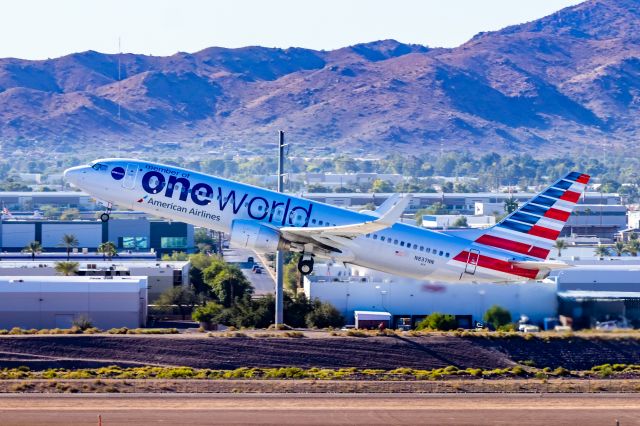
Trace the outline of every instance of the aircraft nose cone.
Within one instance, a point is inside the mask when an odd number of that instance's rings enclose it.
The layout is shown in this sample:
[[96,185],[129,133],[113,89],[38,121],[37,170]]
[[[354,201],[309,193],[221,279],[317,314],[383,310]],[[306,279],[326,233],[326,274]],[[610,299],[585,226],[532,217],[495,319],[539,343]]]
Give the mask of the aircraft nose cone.
[[63,174],[65,181],[77,186],[82,180],[83,175],[86,171],[86,166],[79,166],[66,169]]

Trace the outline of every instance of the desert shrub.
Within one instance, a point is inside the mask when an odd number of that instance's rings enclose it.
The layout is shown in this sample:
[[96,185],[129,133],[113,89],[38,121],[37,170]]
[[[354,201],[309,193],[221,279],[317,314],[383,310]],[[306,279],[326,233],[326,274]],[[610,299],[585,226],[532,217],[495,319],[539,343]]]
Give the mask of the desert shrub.
[[483,321],[487,324],[490,324],[494,329],[498,329],[502,326],[504,326],[511,323],[511,315],[509,311],[497,305],[493,305],[486,311],[483,317]]
[[0,329],[0,335],[5,335],[9,334],[9,331],[5,329]]
[[19,327],[13,327],[9,332],[8,334],[13,335],[19,335],[23,334],[23,330]]
[[93,325],[92,321],[88,316],[84,315],[79,315],[73,320],[72,325],[72,327],[77,327],[79,330],[84,331],[88,329],[93,327]]
[[553,374],[557,376],[568,376],[572,373],[569,370],[563,367],[559,367],[554,370],[553,369]]
[[293,338],[301,338],[305,337],[303,332],[297,331],[288,331],[284,333],[285,338],[286,337]]
[[354,329],[350,329],[346,331],[346,335],[350,337],[368,337],[368,335],[365,331]]
[[128,328],[126,327],[122,327],[120,328],[113,328],[108,330],[107,333],[110,334],[127,334],[128,330]]
[[455,329],[457,325],[455,318],[453,315],[444,314],[439,312],[433,312],[417,324],[416,330],[419,331],[427,329],[447,331]]

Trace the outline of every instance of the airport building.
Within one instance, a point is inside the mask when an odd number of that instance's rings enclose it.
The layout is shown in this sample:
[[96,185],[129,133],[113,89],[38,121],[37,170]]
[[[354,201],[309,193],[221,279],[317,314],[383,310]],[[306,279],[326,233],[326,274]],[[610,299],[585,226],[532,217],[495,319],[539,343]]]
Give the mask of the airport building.
[[82,317],[90,320],[93,326],[102,329],[117,327],[136,328],[146,326],[147,310],[147,281],[145,277],[30,277],[18,276],[16,277],[0,277],[0,329],[10,329],[14,327],[30,329],[70,328],[75,320]]
[[354,324],[356,311],[386,312],[391,314],[391,327],[413,327],[419,321],[434,311],[454,315],[460,328],[470,328],[481,322],[484,314],[489,307],[498,305],[510,311],[514,323],[523,316],[528,318],[527,323],[537,325],[541,328],[552,328],[560,323],[560,317],[575,328],[595,327],[599,322],[612,321],[618,326],[640,327],[640,291],[637,287],[640,280],[640,263],[636,260],[621,265],[615,261],[604,261],[596,265],[580,265],[554,273],[552,277],[542,281],[505,284],[443,283],[407,279],[360,267],[345,268],[339,265],[316,265],[316,274],[304,278],[304,291],[307,298],[331,302],[344,316],[349,324]]
[[[161,294],[170,288],[189,284],[190,261],[161,261],[153,259],[143,260],[137,260],[131,259],[125,260],[117,258],[113,261],[106,261],[91,259],[83,259],[81,255],[72,255],[71,260],[79,263],[77,275],[91,277],[112,277],[127,276],[145,277],[147,281],[148,297],[149,302],[153,303]],[[32,277],[56,277],[55,261],[38,258],[34,261],[0,261],[0,278],[9,276]]]
[[112,219],[107,222],[80,220],[67,221],[59,220],[4,220],[0,222],[0,243],[2,259],[16,258],[11,253],[21,252],[31,241],[39,241],[45,252],[63,252],[67,250],[61,245],[64,234],[74,235],[78,240],[78,251],[83,252],[94,252],[104,242],[110,241],[114,243],[119,251],[134,252],[146,252],[153,251],[160,256],[166,253],[170,254],[175,251],[190,252],[195,251],[194,242],[193,225],[183,223],[149,219],[144,217],[132,219]]
[[[437,203],[441,203],[452,212],[463,214],[475,214],[476,203],[502,204],[512,197],[521,204],[534,197],[537,193],[524,193],[519,192],[515,193],[415,193],[406,211],[414,214],[417,210],[428,208]],[[392,194],[388,193],[302,193],[303,197],[313,200],[343,207],[359,208],[371,204],[379,206]],[[602,205],[621,205],[621,199],[619,194],[611,193],[585,192],[577,203],[581,204]]]

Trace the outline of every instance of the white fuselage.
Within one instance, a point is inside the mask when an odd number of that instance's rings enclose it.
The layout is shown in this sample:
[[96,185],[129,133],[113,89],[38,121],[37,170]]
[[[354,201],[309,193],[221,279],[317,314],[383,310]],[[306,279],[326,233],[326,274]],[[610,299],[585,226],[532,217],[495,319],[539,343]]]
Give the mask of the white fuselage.
[[[257,221],[275,228],[288,227],[318,227],[353,224],[377,219],[373,214],[361,213],[241,183],[175,167],[128,159],[109,159],[94,161],[93,166],[81,166],[67,170],[64,175],[71,183],[102,201],[169,219],[228,233],[234,220],[240,219]],[[359,236],[353,240],[348,258],[341,258],[342,253],[338,252],[330,258],[410,278],[456,282],[511,281],[523,281],[522,277],[477,266],[467,260],[453,260],[460,253],[470,248],[472,241],[461,237],[432,231],[401,223],[397,223],[391,227],[368,235]],[[490,255],[504,257],[504,253],[488,251]]]

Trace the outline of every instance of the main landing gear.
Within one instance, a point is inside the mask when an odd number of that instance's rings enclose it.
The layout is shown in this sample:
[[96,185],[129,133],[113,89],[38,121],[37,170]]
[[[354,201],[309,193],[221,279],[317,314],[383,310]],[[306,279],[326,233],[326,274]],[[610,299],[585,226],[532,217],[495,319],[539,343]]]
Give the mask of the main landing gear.
[[313,270],[314,264],[314,260],[312,255],[304,254],[304,252],[298,263],[297,267],[300,273],[304,276],[309,275]]

